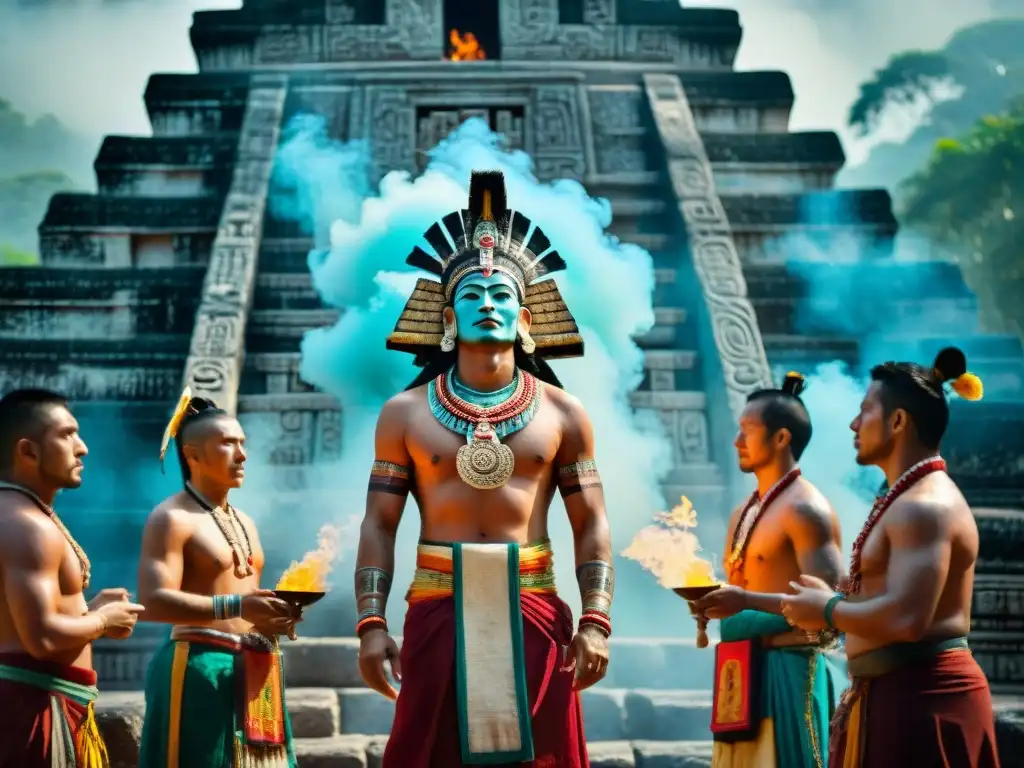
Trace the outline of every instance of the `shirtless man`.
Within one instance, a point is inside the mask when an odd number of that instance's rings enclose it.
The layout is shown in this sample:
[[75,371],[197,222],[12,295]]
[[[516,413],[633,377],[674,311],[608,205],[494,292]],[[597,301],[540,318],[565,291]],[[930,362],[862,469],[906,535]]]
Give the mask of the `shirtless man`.
[[[192,398],[187,388],[165,434],[161,460],[170,440],[174,438],[185,488],[155,507],[145,526],[139,570],[139,591],[150,608],[146,619],[175,625],[168,641],[154,656],[147,675],[145,720],[139,762],[147,768],[237,768],[242,765],[276,768],[296,767],[287,712],[284,706],[277,635],[292,634],[297,611],[258,586],[265,558],[254,522],[227,502],[229,491],[242,485],[245,472],[245,435],[237,420],[205,398]],[[260,713],[242,723],[239,712]],[[262,697],[260,708],[249,704]]]
[[129,601],[126,589],[105,589],[87,604],[83,593],[89,584],[90,560],[51,508],[58,490],[79,488],[87,448],[79,435],[78,424],[62,396],[46,390],[13,390],[0,401],[0,696],[0,768],[100,768],[106,753],[91,710],[98,693],[90,643],[103,636],[123,639],[130,636],[142,607]]
[[[713,767],[718,768],[811,768],[822,765],[830,719],[838,697],[830,694],[846,685],[841,671],[830,658],[820,652],[830,639],[793,630],[781,615],[781,599],[790,582],[803,573],[811,573],[836,584],[843,570],[838,519],[825,497],[801,475],[798,463],[812,436],[811,418],[799,396],[805,383],[801,374],[789,373],[779,390],[763,390],[751,394],[740,418],[736,446],[740,471],[754,474],[758,487],[747,503],[731,514],[725,562],[729,584],[697,601],[693,607],[699,621],[721,619],[721,641],[716,652]],[[767,703],[765,708],[746,711],[727,705],[730,681],[733,687],[750,685],[742,700]],[[731,674],[734,659],[742,666],[756,661],[748,655],[754,642],[767,651],[759,669],[744,670],[737,678]],[[808,675],[813,675],[812,698],[807,700]],[[808,718],[813,719],[813,730],[807,727]]]
[[981,398],[981,381],[966,372],[966,357],[956,348],[946,348],[929,368],[910,363],[885,362],[871,370],[872,383],[851,426],[859,464],[877,466],[884,471],[889,489],[876,502],[853,548],[849,580],[838,594],[815,577],[804,576],[793,586],[797,594],[783,598],[783,612],[792,623],[810,631],[832,628],[845,633],[849,670],[853,685],[837,715],[829,763],[830,767],[901,768],[912,765],[974,768],[998,766],[991,697],[986,679],[967,647],[971,602],[979,539],[976,523],[964,498],[946,473],[938,450],[950,416],[942,385],[947,382],[968,400]]
[[[421,278],[387,345],[414,354],[427,367],[408,389],[387,402],[379,417],[365,519],[362,525],[356,575],[360,669],[367,684],[390,698],[397,695],[385,675],[385,661],[402,684],[383,768],[453,768],[476,764],[577,768],[588,765],[578,691],[599,681],[606,672],[613,586],[609,531],[596,467],[591,423],[579,402],[564,391],[542,356],[581,356],[583,342],[553,280],[540,279],[566,265],[538,228],[526,242],[530,221],[508,209],[501,172],[473,172],[468,210],[454,213],[424,233],[440,260],[416,247],[407,262],[438,275],[440,282]],[[395,535],[410,490],[421,509],[421,538],[400,655],[386,628],[385,607],[393,573]],[[562,493],[573,532],[583,612],[575,635],[569,608],[555,594],[547,515],[556,485]]]

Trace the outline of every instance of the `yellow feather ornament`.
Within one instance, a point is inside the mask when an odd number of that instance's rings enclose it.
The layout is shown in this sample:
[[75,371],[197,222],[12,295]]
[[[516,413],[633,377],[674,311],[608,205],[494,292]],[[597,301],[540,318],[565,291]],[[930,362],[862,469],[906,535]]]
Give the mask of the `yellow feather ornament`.
[[163,435],[159,457],[162,465],[171,439],[177,435],[181,422],[189,410],[189,406],[192,396],[190,388],[186,386],[182,394],[171,418],[166,427]]
[[971,373],[965,373],[951,383],[951,388],[962,398],[969,401],[977,401],[982,399],[984,391],[983,383],[979,377]]

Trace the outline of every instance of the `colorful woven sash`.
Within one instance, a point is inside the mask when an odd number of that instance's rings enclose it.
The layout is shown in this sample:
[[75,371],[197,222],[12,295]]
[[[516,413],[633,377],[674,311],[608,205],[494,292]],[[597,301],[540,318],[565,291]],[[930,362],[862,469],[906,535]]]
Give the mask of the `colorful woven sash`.
[[[417,569],[405,599],[411,604],[453,596],[453,545],[436,542],[421,541],[417,550]],[[519,548],[519,573],[520,591],[536,594],[556,594],[553,566],[553,554],[549,539],[545,539]]]
[[[13,666],[0,664],[0,679],[41,689],[51,694],[51,750],[53,754],[53,763],[56,768],[108,768],[109,758],[95,718],[94,703],[99,695],[96,686],[85,685],[36,671]],[[87,708],[85,719],[79,727],[77,739],[73,738],[64,708],[57,697],[65,697]]]
[[177,626],[172,630],[171,638],[175,643],[171,687],[171,708],[167,768],[191,768],[179,764],[179,740],[185,679],[191,645],[212,647],[235,655],[235,676],[237,681],[238,703],[234,726],[235,736],[234,768],[288,768],[284,719],[285,711],[280,650],[275,640],[271,649],[258,648],[247,642],[244,636],[207,628]]

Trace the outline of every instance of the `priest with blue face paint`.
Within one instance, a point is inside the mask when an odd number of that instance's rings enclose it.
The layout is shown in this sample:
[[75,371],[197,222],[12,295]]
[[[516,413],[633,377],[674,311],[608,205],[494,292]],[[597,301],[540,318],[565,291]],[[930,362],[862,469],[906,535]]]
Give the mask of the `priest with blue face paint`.
[[[584,343],[551,274],[567,267],[542,230],[508,205],[504,175],[496,170],[472,173],[467,208],[449,214],[423,234],[434,254],[416,246],[406,262],[433,275],[419,280],[387,343],[388,348],[413,354],[422,371],[409,387],[386,403],[379,417],[355,576],[361,673],[368,686],[397,701],[394,721],[382,768],[457,768],[472,765],[584,768],[588,763],[578,692],[603,678],[607,666],[613,579],[609,531],[590,421],[579,401],[565,392],[546,359],[582,356]],[[421,534],[400,652],[389,632],[385,610],[392,584],[396,531],[410,492],[420,510]],[[573,534],[582,612],[575,627],[570,609],[556,594],[547,520],[555,489],[562,493]],[[388,677],[387,667],[402,689],[398,694]]]

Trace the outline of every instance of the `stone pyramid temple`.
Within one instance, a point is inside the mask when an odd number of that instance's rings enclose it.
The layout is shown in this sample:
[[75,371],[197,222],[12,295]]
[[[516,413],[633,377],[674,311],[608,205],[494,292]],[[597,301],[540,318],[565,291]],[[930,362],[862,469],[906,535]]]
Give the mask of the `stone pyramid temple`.
[[[376,176],[398,169],[421,171],[424,153],[468,117],[480,117],[533,158],[540,180],[576,179],[612,204],[611,234],[649,250],[655,260],[655,326],[640,339],[647,373],[631,404],[657,412],[673,438],[674,468],[666,480],[666,497],[726,508],[735,418],[746,394],[787,370],[840,359],[861,372],[878,343],[892,356],[926,362],[946,343],[957,343],[986,383],[986,399],[975,404],[956,403],[944,455],[977,515],[982,537],[971,644],[997,693],[1024,688],[1024,356],[1019,338],[982,332],[974,300],[955,265],[911,258],[894,248],[898,225],[886,190],[833,188],[845,156],[835,133],[789,131],[794,94],[786,73],[733,69],[743,30],[736,11],[682,8],[676,0],[246,0],[240,10],[195,13],[191,34],[198,74],[152,74],[144,95],[153,136],[107,136],[96,157],[97,194],[55,194],[39,230],[42,267],[0,269],[0,390],[35,384],[68,392],[83,419],[115,419],[125,454],[150,456],[184,382],[245,418],[257,414],[276,425],[273,459],[280,486],[299,494],[312,482],[309,467],[340,455],[340,418],[338,402],[299,379],[300,341],[307,330],[332,324],[340,313],[320,302],[306,263],[314,241],[271,215],[266,202],[275,152],[288,119],[301,112],[322,115],[335,140],[369,139]],[[584,698],[595,766],[704,765],[710,695],[707,663],[689,639],[652,641],[616,640],[609,678]],[[352,638],[317,638],[288,644],[290,699],[303,767],[376,765],[392,704],[361,686]],[[107,710],[119,712],[129,742],[151,641],[100,646],[99,666]],[[144,481],[133,479],[108,502],[134,514],[124,523],[125,563],[135,562],[140,525],[149,506]],[[69,515],[72,528],[101,512],[84,501]],[[870,307],[850,299],[857,284],[872,285]],[[930,278],[926,293],[919,284],[924,267]],[[810,248],[826,258],[802,258]]]

